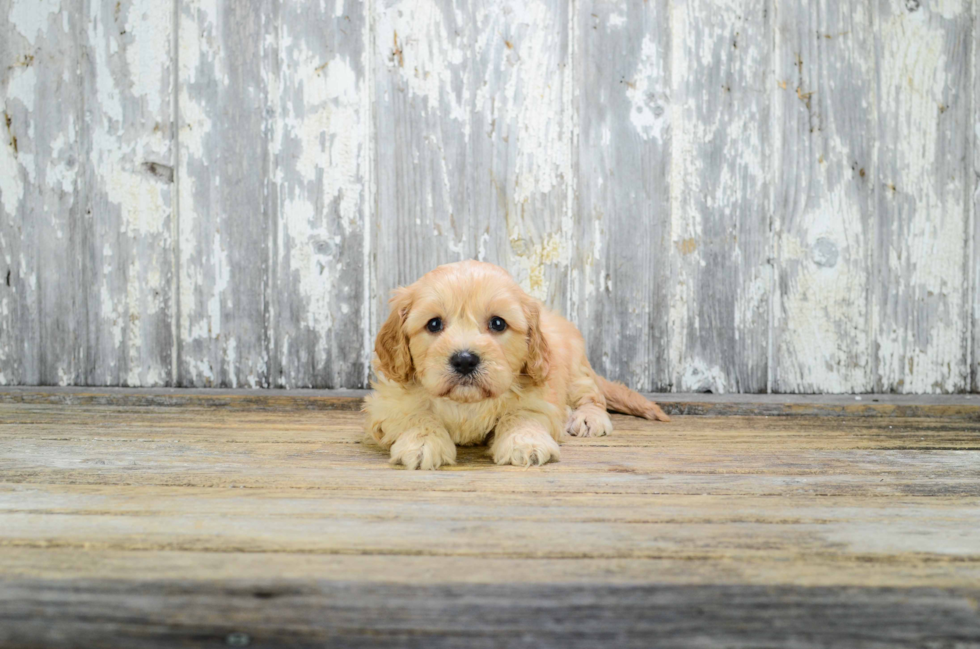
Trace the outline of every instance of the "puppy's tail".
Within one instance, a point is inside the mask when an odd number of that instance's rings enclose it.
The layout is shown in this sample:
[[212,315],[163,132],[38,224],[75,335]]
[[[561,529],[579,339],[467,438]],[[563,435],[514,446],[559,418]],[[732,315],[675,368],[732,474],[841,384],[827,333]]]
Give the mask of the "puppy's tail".
[[669,418],[658,405],[620,383],[610,381],[596,374],[598,385],[607,402],[607,408],[614,411],[663,422],[670,422]]

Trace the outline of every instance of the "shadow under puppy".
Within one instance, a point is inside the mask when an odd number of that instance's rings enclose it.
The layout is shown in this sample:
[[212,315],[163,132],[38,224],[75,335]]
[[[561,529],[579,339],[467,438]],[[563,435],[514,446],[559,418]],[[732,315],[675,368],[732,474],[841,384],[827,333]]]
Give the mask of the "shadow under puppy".
[[577,437],[609,435],[613,427],[606,409],[662,421],[670,421],[660,408],[636,392],[596,375],[586,356],[584,341],[576,327],[526,294],[504,269],[489,263],[466,261],[437,267],[410,286],[396,289],[390,301],[391,313],[376,337],[374,369],[378,377],[366,402],[368,435],[384,449],[390,449],[391,462],[412,469],[433,469],[455,462],[457,445],[481,444],[492,434],[488,448],[495,463],[525,466],[540,465],[560,458],[559,442],[565,431]]

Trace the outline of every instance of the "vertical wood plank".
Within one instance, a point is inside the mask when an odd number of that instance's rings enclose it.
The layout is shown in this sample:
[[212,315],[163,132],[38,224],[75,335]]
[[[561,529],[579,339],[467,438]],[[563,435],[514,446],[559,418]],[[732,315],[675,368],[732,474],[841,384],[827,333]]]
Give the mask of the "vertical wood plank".
[[838,3],[832,0],[787,0],[777,3],[774,121],[776,126],[774,232],[776,239],[777,278],[773,319],[773,392],[865,392],[872,389],[870,297],[871,260],[874,221],[875,77],[873,2]]
[[392,288],[413,281],[438,264],[474,257],[506,266],[529,292],[564,312],[572,230],[568,211],[571,168],[570,113],[571,75],[567,72],[569,7],[563,0],[422,1],[376,0],[375,76],[378,212],[370,235],[376,262],[375,326],[386,315],[385,299]]
[[78,326],[86,335],[74,338],[82,361],[71,382],[89,385],[158,386],[172,384],[172,213],[174,170],[172,143],[173,70],[172,65],[173,3],[154,0],[90,0],[79,20],[84,46],[80,72],[84,117],[82,124],[84,155],[77,190],[84,209],[75,225],[80,240],[80,294],[76,296],[86,320]]
[[571,311],[586,340],[591,362],[598,372],[642,390],[665,390],[670,382],[667,363],[670,268],[670,36],[667,0],[636,3],[586,0],[577,5],[576,103],[579,113],[577,221],[571,275]]
[[971,208],[973,245],[968,258],[971,270],[972,314],[971,327],[972,333],[971,356],[971,391],[980,393],[980,217],[980,153],[980,3],[974,2],[972,56],[973,123],[971,133],[973,152],[973,167],[972,184],[968,185],[972,194]]
[[3,116],[0,126],[0,297],[0,384],[64,384],[77,382],[81,374],[79,351],[84,343],[84,305],[78,299],[83,292],[80,279],[84,218],[77,188],[81,152],[82,102],[78,77],[79,53],[79,27],[84,9],[71,2],[10,0],[0,3],[0,64]]
[[887,392],[953,392],[968,386],[968,320],[967,195],[972,183],[967,134],[971,118],[970,60],[973,16],[967,3],[920,0],[880,0],[876,43],[880,74],[878,201],[875,289],[876,353],[876,389]]
[[671,208],[673,250],[670,313],[670,358],[674,389],[681,391],[760,392],[768,388],[769,316],[771,269],[769,263],[771,186],[768,173],[770,156],[771,32],[766,0],[680,0],[672,5],[671,25],[673,78]]
[[368,87],[365,71],[366,3],[333,0],[323,3],[285,3],[281,11],[281,40],[280,119],[276,141],[281,208],[279,224],[275,343],[281,371],[275,382],[283,387],[362,387],[366,369],[362,329],[366,322],[363,271],[363,238],[369,199],[366,183],[369,143],[369,112],[365,110]]
[[187,386],[269,386],[270,249],[277,222],[277,199],[272,173],[271,131],[278,97],[273,94],[277,79],[278,3],[271,0],[181,0],[179,22],[179,255],[178,383]]

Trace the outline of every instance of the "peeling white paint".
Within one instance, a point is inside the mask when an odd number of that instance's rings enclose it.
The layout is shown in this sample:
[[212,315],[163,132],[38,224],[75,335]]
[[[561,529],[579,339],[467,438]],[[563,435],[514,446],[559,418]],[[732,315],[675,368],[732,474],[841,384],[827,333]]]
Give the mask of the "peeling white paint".
[[[35,111],[35,100],[37,81],[37,74],[34,65],[26,66],[14,66],[9,72],[9,81],[5,93],[6,103],[16,99],[23,105],[26,111],[31,112]],[[33,127],[33,121],[30,126]]]
[[[753,245],[758,237],[768,236],[768,204],[770,175],[768,169],[768,103],[763,88],[755,89],[770,73],[765,3],[746,4],[740,0],[671,4],[672,51],[671,128],[671,201],[672,281],[669,314],[669,357],[675,390],[750,391],[766,390],[767,359],[757,353],[767,348],[770,277],[765,246]],[[705,376],[717,383],[708,388]],[[742,48],[734,46],[741,38]]]
[[388,61],[389,71],[398,73],[410,93],[429,100],[431,108],[444,106],[443,116],[457,121],[462,126],[464,138],[468,138],[470,121],[466,109],[473,90],[465,76],[454,76],[467,56],[463,41],[446,26],[442,8],[433,0],[413,0],[392,3],[377,14],[375,41],[381,49],[389,52]]
[[305,183],[316,183],[318,171],[323,173],[323,198],[326,204],[339,199],[337,210],[343,231],[348,234],[359,225],[362,190],[359,173],[360,133],[360,97],[356,77],[348,62],[338,57],[327,62],[323,79],[316,72],[317,60],[312,52],[299,50],[297,45],[296,68],[307,72],[299,81],[304,91],[304,117],[297,117],[289,104],[283,119],[282,137],[294,137],[300,144],[302,152],[296,164],[296,170]]
[[701,359],[693,358],[684,364],[681,375],[677,378],[678,384],[674,386],[676,391],[683,392],[711,392],[715,394],[724,394],[729,391],[726,371],[716,365],[710,365]]
[[[306,386],[325,371],[337,377],[346,369],[338,365],[345,352],[337,351],[351,325],[343,315],[351,309],[345,300],[353,295],[345,280],[355,274],[362,255],[353,256],[346,248],[363,234],[367,197],[364,178],[365,134],[368,128],[364,107],[366,90],[359,62],[344,51],[324,50],[321,32],[296,22],[297,13],[282,18],[281,37],[285,47],[278,101],[282,111],[273,154],[290,162],[279,166],[280,220],[279,248],[280,280],[287,290],[289,319],[279,319],[280,358],[287,368],[279,380],[295,380]],[[344,11],[342,1],[331,8],[328,2],[321,8],[328,22]],[[333,360],[334,367],[326,367],[328,358]]]
[[[879,340],[878,373],[884,387],[907,392],[948,392],[964,388],[967,382],[968,368],[964,353],[967,334],[966,310],[965,243],[966,210],[963,173],[957,174],[957,159],[944,160],[938,157],[947,137],[940,119],[941,111],[949,109],[951,86],[955,84],[947,58],[949,26],[933,18],[925,7],[912,13],[898,7],[882,21],[880,65],[882,120],[896,120],[902,136],[889,146],[890,160],[882,175],[884,205],[897,216],[889,222],[895,230],[883,260],[893,277],[904,278],[890,304],[874,303]],[[959,2],[948,2],[936,7],[945,18],[954,18],[963,10]],[[908,310],[891,311],[896,300],[909,301]]]
[[[197,173],[221,163],[229,126],[214,100],[246,102],[268,112],[263,131],[241,135],[268,139],[269,159],[254,162],[274,175],[265,189],[279,229],[262,235],[281,246],[267,255],[283,291],[256,330],[294,318],[300,330],[273,336],[282,362],[338,363],[336,332],[355,316],[371,320],[378,236],[389,251],[391,238],[413,236],[373,219],[372,147],[398,146],[400,192],[417,192],[419,211],[399,223],[419,225],[410,256],[490,259],[508,265],[528,292],[589,321],[607,292],[631,324],[652,322],[650,296],[604,268],[619,261],[608,229],[627,220],[576,213],[583,174],[594,173],[593,192],[625,191],[607,169],[578,168],[579,92],[581,30],[592,29],[591,15],[557,2],[500,0],[470,7],[434,0],[319,4],[325,33],[352,17],[367,46],[360,61],[350,58],[340,38],[320,38],[288,20],[262,29],[264,57],[240,97],[221,97],[239,78],[225,20],[229,6],[214,0],[181,0],[179,37],[172,42],[173,5],[142,0],[87,5],[78,10],[82,51],[95,76],[86,77],[84,123],[69,108],[54,129],[37,98],[49,96],[51,79],[75,88],[79,66],[68,64],[51,74],[51,45],[69,32],[71,7],[54,0],[10,1],[10,39],[18,57],[35,48],[33,64],[8,67],[2,96],[21,146],[0,140],[0,205],[7,220],[70,204],[79,181],[97,209],[94,246],[103,253],[90,303],[100,316],[97,380],[144,386],[168,382],[151,321],[168,318],[176,302],[186,382],[258,385],[268,381],[266,364],[234,322],[238,256],[252,253],[228,245],[235,218],[220,204],[235,178]],[[963,241],[970,185],[943,157],[952,120],[937,117],[941,109],[963,110],[953,44],[974,5],[963,0],[936,0],[910,12],[903,1],[881,4],[880,64],[834,31],[826,44],[826,57],[854,57],[853,68],[879,84],[853,102],[863,112],[883,107],[882,125],[903,133],[898,141],[880,143],[895,179],[867,170],[899,225],[880,254],[903,304],[897,310],[861,301],[871,287],[859,264],[870,235],[853,224],[867,217],[843,180],[827,172],[859,157],[828,111],[814,108],[814,152],[825,159],[803,187],[794,229],[776,229],[775,254],[785,271],[786,291],[772,297],[768,268],[745,243],[753,201],[766,211],[767,189],[773,147],[764,134],[779,131],[787,112],[770,119],[762,107],[775,96],[802,103],[809,92],[840,94],[848,87],[837,72],[816,89],[768,73],[767,42],[782,35],[743,25],[762,4],[733,0],[668,3],[670,55],[656,29],[635,37],[631,7],[604,7],[595,25],[606,38],[635,38],[613,101],[630,109],[594,128],[591,143],[605,154],[623,146],[670,146],[670,248],[668,364],[675,389],[725,391],[745,388],[727,356],[751,353],[771,296],[785,335],[772,353],[781,380],[822,390],[848,390],[871,375],[872,344],[880,346],[878,371],[886,388],[908,391],[947,391],[965,387],[969,265]],[[21,250],[4,242],[3,257],[18,269],[20,285],[0,297],[2,324],[33,297],[43,276]],[[372,142],[373,102],[405,104],[413,134],[408,142]],[[179,192],[168,182],[173,92],[178,93]],[[10,343],[3,339],[0,383],[17,382]],[[62,217],[43,236],[66,247],[72,232]],[[48,375],[65,384],[78,379],[75,366],[64,362]],[[744,84],[734,109],[720,99],[727,81]],[[873,30],[866,5],[852,9],[855,25]],[[623,371],[638,385],[650,380],[640,362]],[[738,349],[712,349],[720,326]],[[178,296],[169,293],[171,255],[176,255]],[[712,296],[708,279],[717,276],[728,293]],[[372,334],[365,324],[361,354],[368,355]],[[343,278],[364,278],[363,297]],[[727,301],[725,313],[712,311],[712,300]],[[180,207],[179,225],[170,220],[173,201]],[[646,203],[628,196],[626,212]],[[627,359],[608,359],[611,368],[624,368]],[[170,67],[179,57],[177,88]],[[393,80],[376,86],[373,74]]]
[[[221,235],[217,230],[212,234],[211,251],[210,257],[214,274],[214,285],[209,296],[207,309],[208,319],[208,335],[216,337],[222,334],[222,299],[230,282],[230,266],[229,251],[224,247]],[[234,308],[233,303],[228,306]]]
[[64,193],[74,192],[78,168],[77,164],[73,164],[74,147],[77,136],[74,127],[74,121],[70,120],[67,133],[59,133],[58,137],[50,143],[50,156],[45,173],[45,177],[48,184],[53,187],[57,187]]
[[13,143],[0,142],[0,200],[6,215],[11,216],[18,212],[23,198],[25,189],[19,164],[14,152]]
[[[293,276],[298,279],[299,294],[306,303],[304,322],[305,326],[317,332],[327,332],[334,324],[333,302],[335,288],[333,280],[334,276],[334,266],[338,261],[330,254],[318,254],[315,243],[329,235],[329,231],[315,227],[316,216],[311,203],[305,200],[286,200],[283,205],[283,219],[292,244],[289,251],[290,267]],[[319,344],[324,345],[324,338],[318,335]]]
[[930,9],[947,20],[951,20],[960,17],[966,13],[968,4],[965,0],[936,0],[930,5]]
[[665,72],[666,66],[659,56],[657,43],[648,34],[642,41],[641,52],[632,80],[624,85],[626,93],[631,105],[630,120],[640,137],[644,139],[654,138],[662,144],[665,140],[665,135],[669,130],[669,113],[664,103],[662,94],[668,83]]
[[[178,362],[182,381],[194,385],[213,386],[220,368],[212,367],[210,344],[222,331],[222,294],[213,283],[223,283],[226,288],[231,277],[227,259],[221,245],[220,233],[207,225],[211,222],[201,212],[211,206],[197,204],[196,196],[210,188],[202,184],[214,182],[210,177],[201,178],[191,170],[209,162],[207,143],[214,129],[211,112],[215,108],[198,94],[202,85],[216,83],[227,77],[223,59],[217,22],[219,14],[219,0],[189,0],[181,3],[178,30],[178,74],[181,80],[178,89],[178,122],[180,147],[177,172],[180,179],[177,201],[179,214],[178,257],[179,314],[177,332],[186,352]],[[210,260],[211,267],[204,268],[203,259]]]
[[[62,11],[60,0],[12,0],[8,18],[13,27],[33,46],[40,35],[46,31],[51,15]],[[63,16],[68,16],[66,11]],[[67,24],[64,31],[67,32]]]
[[[145,103],[151,113],[157,114],[162,110],[169,109],[169,95],[165,100],[163,92],[169,92],[171,81],[170,48],[127,46],[125,53],[131,94]],[[173,29],[173,8],[169,3],[152,0],[133,1],[129,6],[125,26],[126,34],[138,39],[157,33],[171,34]]]
[[[530,29],[517,46],[522,73],[510,75],[503,91],[503,113],[517,116],[518,147],[515,176],[514,199],[519,206],[535,194],[547,194],[563,185],[563,181],[571,179],[571,150],[567,143],[566,124],[556,116],[562,115],[565,102],[563,80],[552,66],[540,63],[553,60],[556,46],[554,34],[544,29]],[[543,26],[557,22],[549,15],[552,10],[545,2],[530,0],[516,3],[525,12],[515,19],[525,24]]]

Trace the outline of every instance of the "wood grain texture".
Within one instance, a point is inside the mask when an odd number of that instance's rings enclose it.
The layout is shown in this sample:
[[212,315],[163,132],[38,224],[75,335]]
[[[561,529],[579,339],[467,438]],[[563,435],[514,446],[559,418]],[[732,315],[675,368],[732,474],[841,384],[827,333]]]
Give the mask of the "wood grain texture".
[[771,189],[770,160],[771,19],[766,1],[686,0],[671,5],[673,95],[672,99],[671,250],[670,361],[674,389],[679,391],[758,392],[768,390],[769,324],[771,287],[770,246]]
[[83,206],[73,227],[80,239],[80,268],[76,271],[80,292],[72,298],[84,315],[79,334],[70,341],[80,360],[72,384],[139,386],[172,384],[173,255],[174,155],[173,146],[173,67],[174,15],[172,3],[149,0],[100,0],[87,3],[78,14],[84,53],[79,62],[83,112],[81,123],[83,155],[76,189]]
[[[754,395],[717,395],[701,393],[648,393],[646,397],[658,402],[669,415],[785,417],[866,417],[917,418],[932,417],[980,420],[980,401],[969,395]],[[9,387],[0,389],[0,402],[11,404],[132,407],[185,406],[205,408],[247,407],[262,410],[287,409],[360,411],[367,390],[314,390],[310,389],[263,391],[247,389],[127,388],[95,388],[54,386],[42,388]]]
[[776,31],[774,123],[776,127],[774,233],[777,273],[774,299],[772,391],[779,392],[867,392],[873,388],[872,341],[870,306],[875,183],[876,81],[873,2],[844,3],[802,0],[778,4]]
[[300,584],[314,575],[348,583],[413,584],[424,583],[438,571],[444,584],[498,584],[504,575],[511,584],[606,584],[627,585],[658,584],[685,585],[740,584],[756,586],[908,588],[974,588],[980,571],[976,565],[953,561],[944,565],[933,560],[904,561],[900,570],[881,570],[881,563],[862,561],[844,562],[811,555],[806,563],[794,561],[792,573],[784,570],[786,563],[739,562],[702,556],[696,563],[687,557],[671,558],[574,559],[468,557],[403,555],[216,552],[87,549],[85,562],[77,561],[78,548],[48,547],[43,549],[7,547],[0,552],[0,570],[9,580],[25,578],[49,583],[56,580],[86,581],[131,579],[138,571],[147,584],[173,579],[176,574],[189,582],[214,582],[226,585],[244,577],[255,584]]
[[142,646],[201,646],[247,635],[252,646],[377,646],[649,646],[651,636],[681,646],[884,646],[919,646],[944,642],[969,647],[979,644],[980,542],[976,455],[980,452],[980,422],[948,419],[678,417],[668,426],[616,415],[616,432],[608,438],[568,440],[560,462],[530,471],[492,465],[481,448],[461,449],[459,465],[437,472],[411,472],[388,467],[384,451],[362,443],[363,413],[226,406],[222,408],[15,404],[0,405],[0,645],[15,647],[64,647],[104,645],[108,638]]
[[366,178],[369,162],[370,89],[365,65],[370,63],[366,42],[367,4],[335,0],[325,3],[286,3],[281,9],[279,32],[280,75],[276,146],[278,190],[281,203],[277,249],[274,334],[279,371],[272,381],[279,387],[341,387],[362,385],[367,372],[363,330],[368,319],[363,271],[364,239],[370,197]]
[[6,321],[0,344],[0,383],[163,385],[171,382],[171,214],[173,173],[172,146],[172,7],[136,0],[122,2],[44,3],[7,2],[0,10],[5,21],[4,116],[6,135],[3,156],[3,238],[4,280],[1,312]]
[[179,316],[176,324],[179,356],[176,383],[181,386],[268,387],[270,383],[269,326],[271,297],[270,258],[278,220],[271,138],[278,100],[274,87],[278,77],[277,36],[279,3],[269,1],[181,0],[179,7],[179,184]]
[[502,264],[532,293],[580,325],[597,370],[643,391],[980,393],[980,245],[977,126],[980,97],[976,3],[948,0],[694,0],[631,2],[389,0],[282,3],[265,0],[0,1],[0,385],[365,388],[372,344],[390,290],[445,262],[474,257]]
[[569,3],[557,0],[466,2],[459,4],[441,0],[405,3],[393,0],[375,2],[375,80],[378,212],[371,236],[376,285],[373,332],[387,314],[386,300],[391,289],[411,282],[440,263],[472,258],[503,264],[530,293],[563,312],[567,305],[567,279],[573,233],[568,194],[571,187],[570,73],[567,68],[569,53]]
[[[888,589],[709,586],[705,587],[617,587],[584,585],[480,586],[361,585],[326,581],[308,585],[240,580],[216,586],[172,580],[138,585],[100,580],[74,584],[70,598],[59,585],[18,580],[5,589],[0,605],[4,614],[0,640],[8,647],[83,647],[102,642],[109,634],[123,646],[162,647],[234,646],[271,647],[535,647],[649,647],[651,643],[680,647],[753,647],[764,646],[833,647],[848,645],[879,647],[918,647],[938,643],[964,647],[977,647],[980,630],[974,608],[977,589],[957,591],[928,589],[895,591]],[[91,618],[109,604],[113,607],[102,619]]]
[[570,314],[583,332],[592,364],[599,373],[621,379],[638,390],[664,390],[670,383],[668,368],[668,329],[670,270],[670,25],[667,1],[641,3],[590,2],[582,2],[577,7],[575,67],[579,126],[575,253],[571,261]]
[[971,215],[973,234],[972,246],[969,259],[972,265],[972,272],[970,276],[972,296],[972,308],[971,325],[972,337],[971,344],[971,388],[973,392],[980,392],[980,217],[980,143],[980,34],[977,29],[980,24],[980,5],[973,3],[974,13],[973,50],[972,59],[973,117],[972,141],[973,157],[973,182],[970,186],[972,192]]
[[81,379],[79,351],[85,338],[85,311],[75,298],[83,292],[80,281],[84,223],[83,202],[77,190],[78,170],[83,155],[82,95],[76,67],[80,64],[77,46],[81,37],[81,8],[70,2],[31,3],[8,0],[0,4],[0,18],[3,22],[2,69],[3,129],[0,133],[0,254],[4,268],[0,296],[0,381],[9,384],[48,384],[71,383]]
[[973,18],[967,3],[878,1],[876,45],[879,70],[877,232],[874,287],[876,390],[902,392],[951,392],[964,389],[968,381],[969,314],[968,205],[969,187],[976,183],[968,153],[969,138],[963,125],[970,123],[970,64]]

